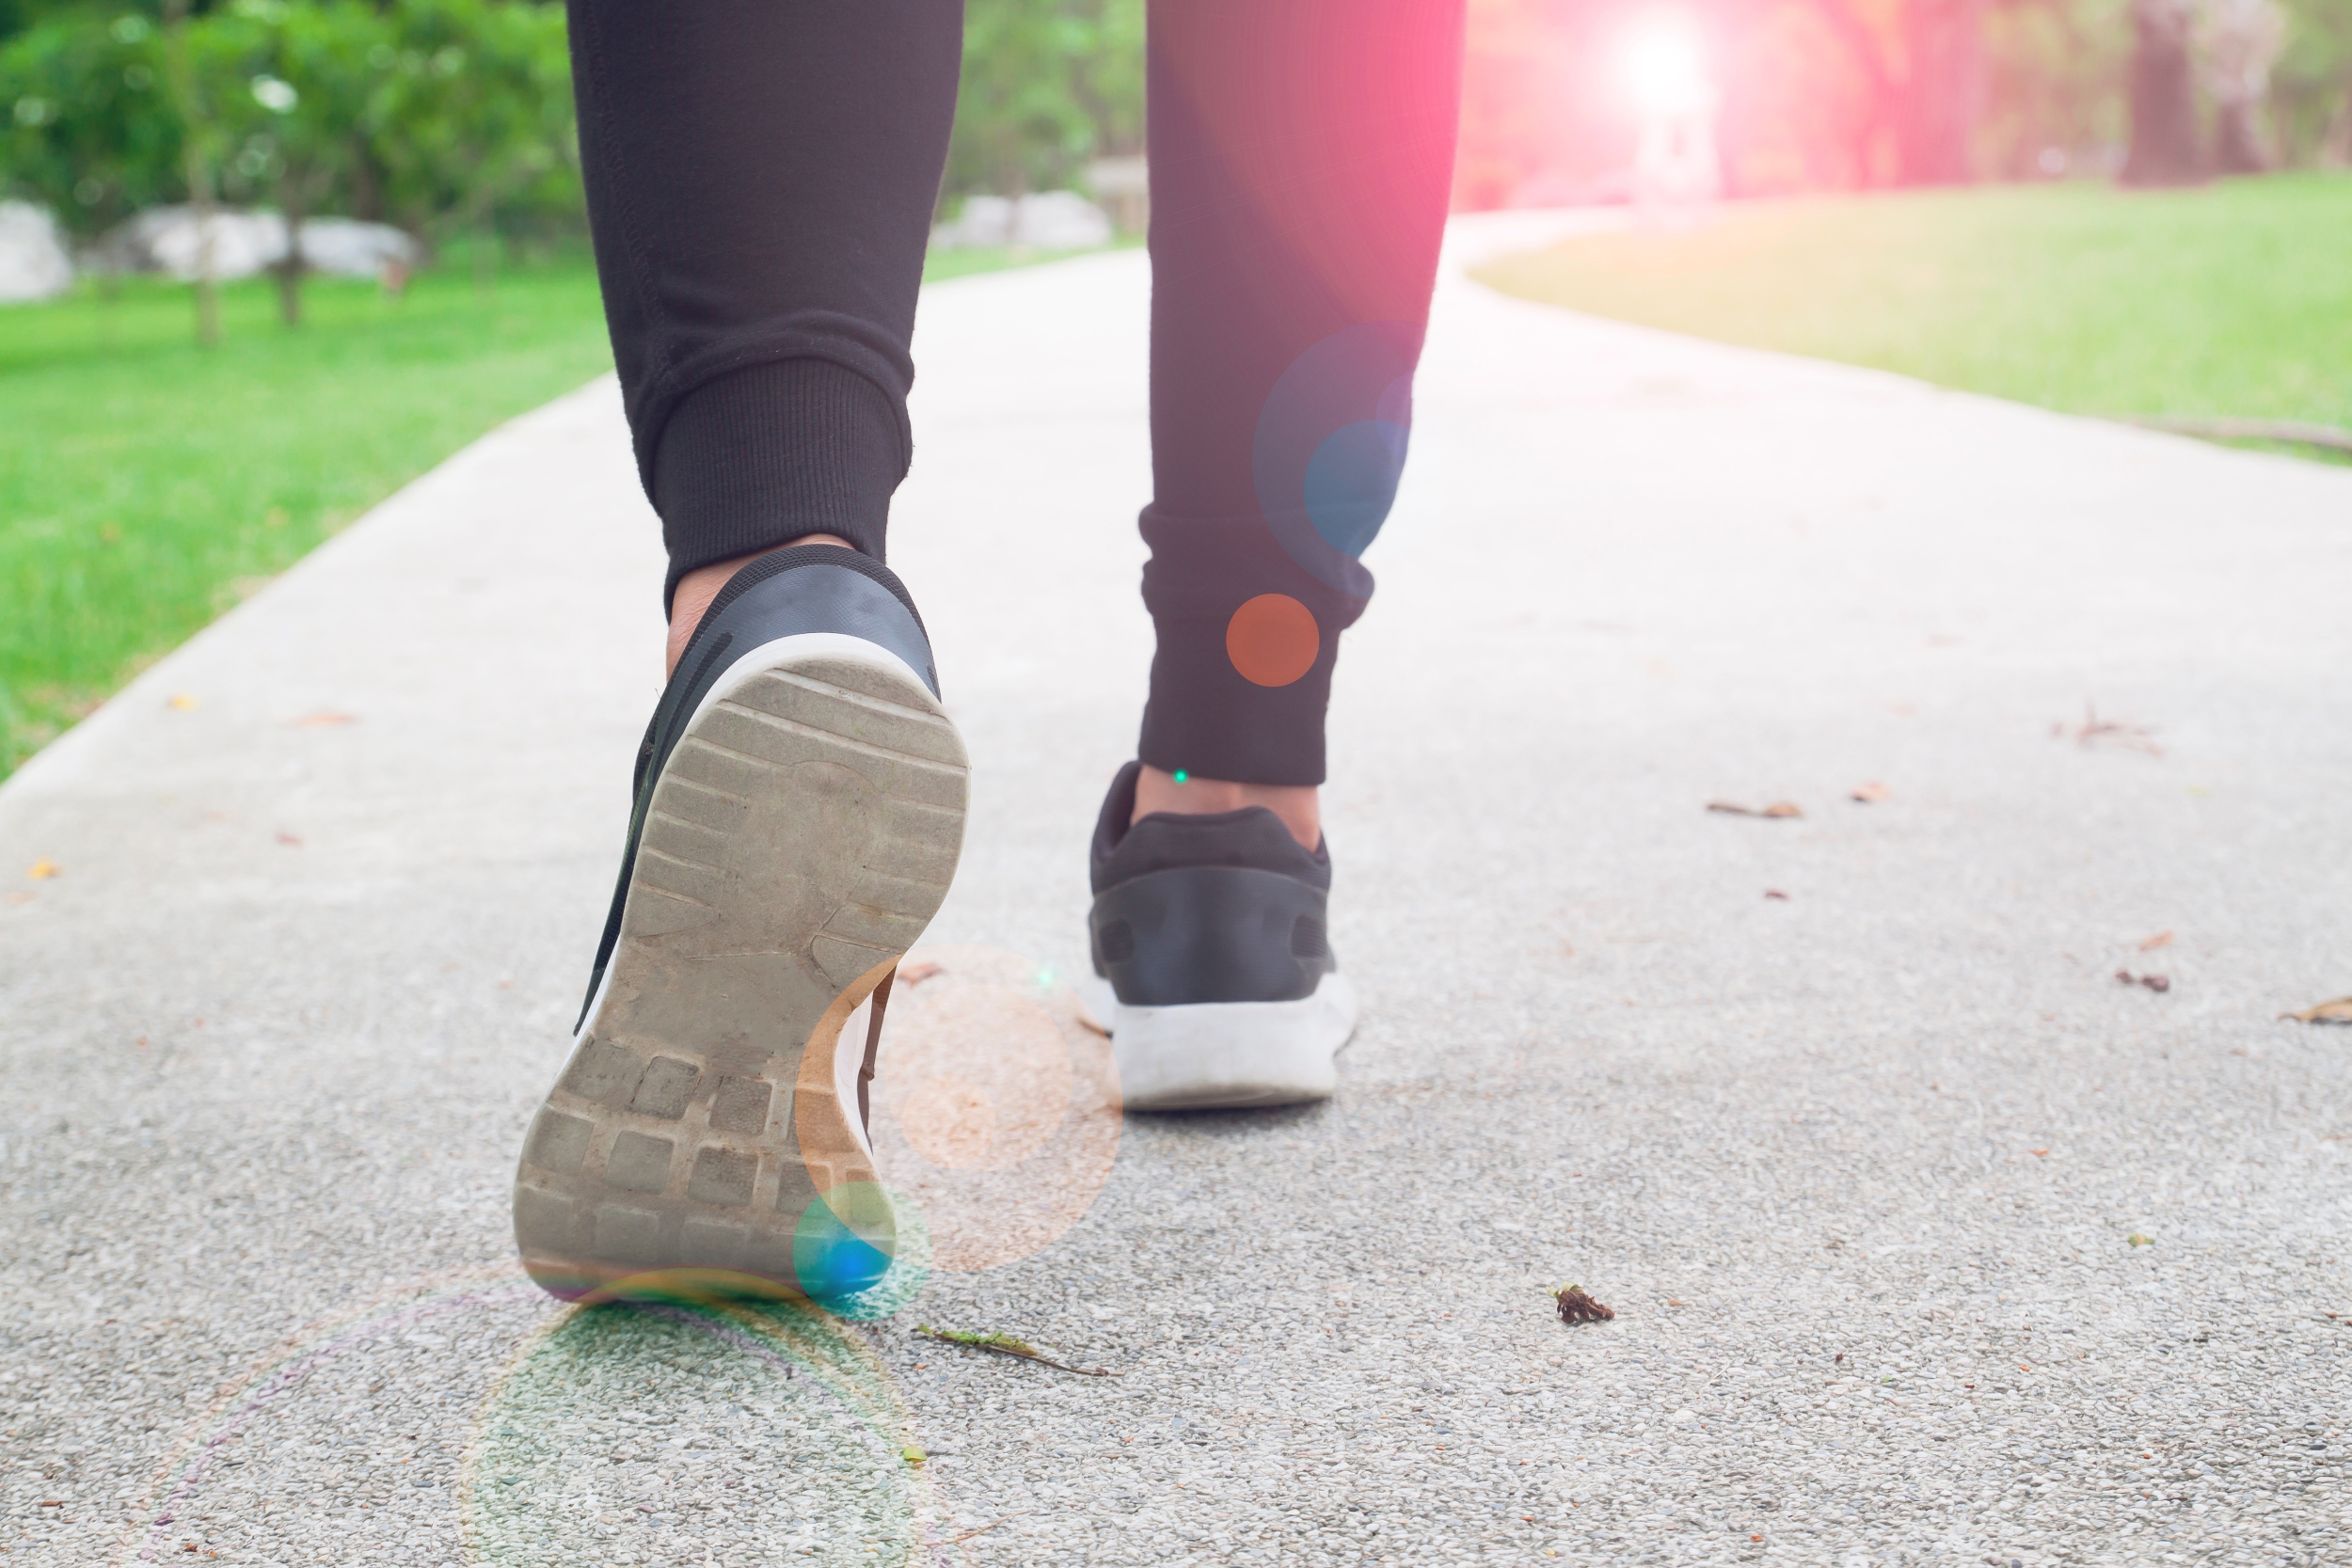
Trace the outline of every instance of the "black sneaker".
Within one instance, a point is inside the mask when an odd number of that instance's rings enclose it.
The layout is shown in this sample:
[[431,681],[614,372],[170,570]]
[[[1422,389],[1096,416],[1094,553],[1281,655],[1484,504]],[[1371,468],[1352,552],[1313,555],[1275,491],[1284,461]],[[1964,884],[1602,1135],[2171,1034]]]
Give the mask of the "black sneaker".
[[1096,982],[1084,992],[1089,1015],[1112,1036],[1125,1108],[1138,1110],[1277,1105],[1327,1098],[1336,1087],[1335,1054],[1352,1034],[1358,1011],[1352,985],[1337,972],[1325,922],[1331,867],[1327,844],[1308,852],[1271,810],[1260,806],[1216,815],[1151,814],[1131,825],[1139,763],[1121,768],[1102,809],[1092,845],[1090,941]]
[[[528,1134],[514,1196],[515,1230],[526,1270],[559,1296],[783,1291],[837,1307],[870,1291],[887,1275],[898,1244],[894,1214],[874,1176],[864,1103],[882,1008],[896,964],[943,902],[960,852],[967,792],[966,752],[940,705],[927,634],[901,583],[879,562],[837,546],[797,546],[766,555],[738,572],[708,608],[660,702],[640,752],[627,851],[570,1057]],[[870,994],[869,1028],[844,1029]]]

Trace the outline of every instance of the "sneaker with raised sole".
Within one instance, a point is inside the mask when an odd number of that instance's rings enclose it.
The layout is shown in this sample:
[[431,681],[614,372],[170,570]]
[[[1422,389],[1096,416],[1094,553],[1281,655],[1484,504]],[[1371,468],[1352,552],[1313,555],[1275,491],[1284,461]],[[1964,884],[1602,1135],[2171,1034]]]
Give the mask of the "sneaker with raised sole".
[[1327,937],[1327,908],[1331,871],[1327,844],[1307,851],[1273,812],[1261,806],[1214,815],[1151,814],[1131,824],[1139,763],[1121,768],[1104,804],[1092,842],[1089,932],[1095,979],[1081,990],[1088,1013],[1112,1038],[1124,1106],[1131,1110],[1263,1107],[1324,1099],[1336,1088],[1335,1055],[1353,1032],[1358,1006],[1352,985],[1340,974]]
[[[960,852],[967,795],[967,754],[940,704],[928,636],[901,583],[880,563],[837,546],[795,546],[764,556],[736,573],[707,610],[654,714],[637,761],[635,801],[623,864],[569,1058],[527,1134],[514,1194],[515,1231],[525,1268],[544,1288],[565,1298],[692,1293],[799,1295],[834,1307],[876,1290],[899,1249],[896,1211],[876,1179],[866,1121],[866,1084],[894,968],[945,898]],[[844,1028],[863,1006],[866,1028]]]

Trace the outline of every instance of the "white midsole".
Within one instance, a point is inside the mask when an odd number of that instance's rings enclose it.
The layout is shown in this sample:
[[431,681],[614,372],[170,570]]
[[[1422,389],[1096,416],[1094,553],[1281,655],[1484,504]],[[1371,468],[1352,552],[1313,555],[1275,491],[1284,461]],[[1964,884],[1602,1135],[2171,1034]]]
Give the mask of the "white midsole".
[[1135,1006],[1119,1004],[1108,981],[1097,975],[1080,986],[1082,1011],[1089,1021],[1111,1036],[1126,1109],[1138,1110],[1277,1105],[1327,1098],[1336,1088],[1336,1054],[1352,1035],[1359,1009],[1353,983],[1335,971],[1325,974],[1312,995],[1295,1001]]

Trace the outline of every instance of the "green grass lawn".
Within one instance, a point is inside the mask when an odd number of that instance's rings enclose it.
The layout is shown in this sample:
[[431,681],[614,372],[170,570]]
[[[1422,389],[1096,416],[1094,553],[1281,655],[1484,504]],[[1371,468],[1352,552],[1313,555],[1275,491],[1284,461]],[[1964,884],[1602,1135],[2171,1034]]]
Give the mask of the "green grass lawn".
[[[370,284],[313,278],[306,287],[307,325],[291,332],[277,325],[274,285],[260,280],[223,291],[224,343],[210,352],[194,346],[188,290],[156,279],[134,279],[110,302],[87,284],[47,305],[0,307],[0,777],[160,655],[377,501],[485,431],[583,383],[612,363],[593,269],[585,259],[505,269],[481,288],[463,261],[416,277],[398,300]],[[1000,251],[961,251],[936,258],[930,275],[948,277],[1048,258]]]
[[2265,418],[2352,427],[2352,176],[2281,175],[2173,192],[2129,192],[2090,183],[2000,187],[1738,204],[1705,228],[1592,235],[1483,267],[1478,276],[1509,293],[1679,332],[1894,371],[1939,384],[2082,414]]

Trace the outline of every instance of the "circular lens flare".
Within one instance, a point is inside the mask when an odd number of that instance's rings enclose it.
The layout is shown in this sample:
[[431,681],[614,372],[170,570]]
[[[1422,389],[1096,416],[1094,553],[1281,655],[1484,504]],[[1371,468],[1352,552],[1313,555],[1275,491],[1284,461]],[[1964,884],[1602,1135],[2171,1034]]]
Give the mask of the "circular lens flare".
[[[871,1128],[880,1175],[908,1212],[920,1206],[922,1267],[967,1273],[1032,1257],[1082,1219],[1112,1170],[1120,1127],[1117,1069],[1107,1038],[1084,1022],[1076,993],[1031,958],[977,945],[918,948],[904,960],[889,1010],[873,1089]],[[840,1267],[852,1282],[874,1261],[831,1234],[814,1240],[841,1250]],[[895,1265],[912,1257],[904,1226],[897,1234]]]

